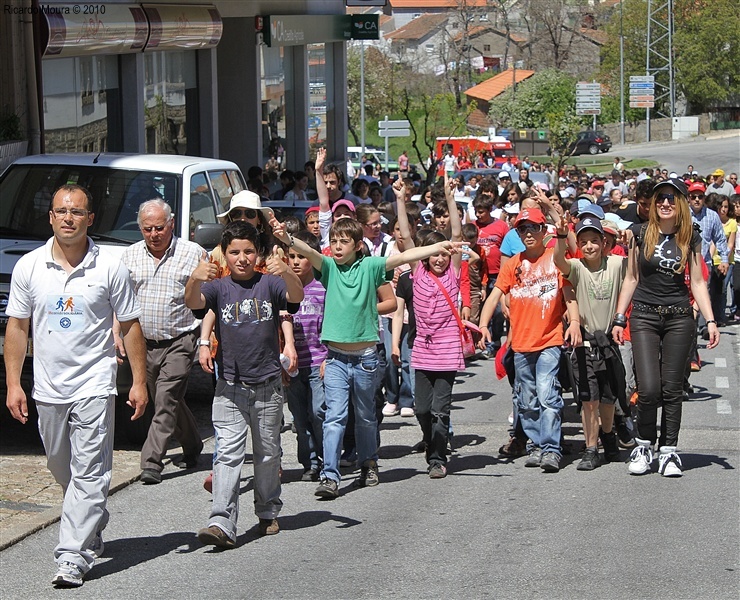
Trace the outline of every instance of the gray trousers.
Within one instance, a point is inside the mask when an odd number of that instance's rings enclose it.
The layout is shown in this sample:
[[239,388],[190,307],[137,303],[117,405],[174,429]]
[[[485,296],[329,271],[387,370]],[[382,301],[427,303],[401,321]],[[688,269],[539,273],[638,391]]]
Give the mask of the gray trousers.
[[141,468],[162,471],[164,467],[163,460],[166,454],[169,441],[173,437],[179,441],[185,454],[199,454],[204,446],[194,417],[184,401],[189,373],[193,363],[198,332],[194,331],[168,343],[157,345],[153,342],[147,341],[147,388],[150,402],[154,402],[154,414],[141,455]]
[[57,563],[64,561],[74,563],[85,573],[94,565],[94,559],[88,550],[95,536],[106,527],[109,516],[106,506],[112,472],[114,428],[114,395],[83,399],[63,404],[51,404],[36,400],[39,429],[47,457],[47,466],[57,482],[62,486],[64,494],[58,544],[54,552]]
[[271,519],[277,516],[282,506],[279,470],[281,457],[280,432],[283,409],[283,389],[280,375],[261,384],[230,383],[222,379],[217,382],[212,411],[212,419],[217,439],[213,473],[213,498],[209,526],[216,525],[232,538],[236,538],[239,507],[239,495],[242,466],[245,458],[247,430],[251,429],[254,476],[254,495],[255,513],[260,518]]

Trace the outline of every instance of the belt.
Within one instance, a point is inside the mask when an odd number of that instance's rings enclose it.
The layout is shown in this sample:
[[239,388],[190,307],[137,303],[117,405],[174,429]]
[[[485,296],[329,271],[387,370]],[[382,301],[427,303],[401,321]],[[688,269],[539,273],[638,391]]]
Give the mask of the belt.
[[634,311],[652,313],[663,315],[666,314],[691,314],[693,309],[689,306],[678,306],[674,305],[670,306],[654,305],[650,305],[637,302],[633,302],[632,307]]
[[162,340],[156,340],[146,339],[146,345],[148,349],[156,349],[169,347],[171,345],[176,341],[186,336],[197,333],[197,330],[192,330],[183,333],[173,338]]

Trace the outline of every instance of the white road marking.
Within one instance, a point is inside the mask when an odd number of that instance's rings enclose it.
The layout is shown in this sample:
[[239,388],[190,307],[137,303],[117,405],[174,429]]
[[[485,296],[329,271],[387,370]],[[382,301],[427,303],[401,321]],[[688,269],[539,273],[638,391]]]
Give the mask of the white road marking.
[[718,368],[726,368],[727,366],[726,358],[719,357],[714,359],[714,366]]
[[716,402],[717,406],[716,405],[716,410],[717,414],[721,414],[728,415],[732,414],[732,409],[729,401],[723,398],[719,398]]
[[716,380],[715,387],[720,388],[729,389],[729,377],[723,377],[725,376],[719,377],[719,376],[715,378]]

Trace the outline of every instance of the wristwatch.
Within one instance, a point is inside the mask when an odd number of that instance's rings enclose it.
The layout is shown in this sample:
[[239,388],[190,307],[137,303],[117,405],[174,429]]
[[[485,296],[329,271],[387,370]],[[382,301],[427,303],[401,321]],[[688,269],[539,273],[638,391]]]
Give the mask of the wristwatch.
[[210,346],[210,340],[208,339],[199,339],[198,342],[198,346]]

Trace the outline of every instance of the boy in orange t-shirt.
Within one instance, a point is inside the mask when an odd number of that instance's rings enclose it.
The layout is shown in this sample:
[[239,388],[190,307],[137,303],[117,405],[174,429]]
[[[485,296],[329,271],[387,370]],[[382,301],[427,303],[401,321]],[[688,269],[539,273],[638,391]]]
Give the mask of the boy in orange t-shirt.
[[[511,346],[514,352],[516,411],[525,433],[532,442],[525,466],[540,467],[546,472],[558,472],[562,453],[560,445],[562,401],[558,376],[562,344],[565,340],[575,347],[580,344],[580,328],[578,308],[572,286],[564,281],[554,262],[553,250],[545,248],[546,220],[540,209],[525,209],[518,216],[514,225],[526,249],[507,261],[499,274],[494,289],[484,305],[480,320],[480,327],[483,334],[482,346],[490,337],[487,326],[502,295],[510,294]],[[564,335],[562,317],[567,308],[569,325]]]

